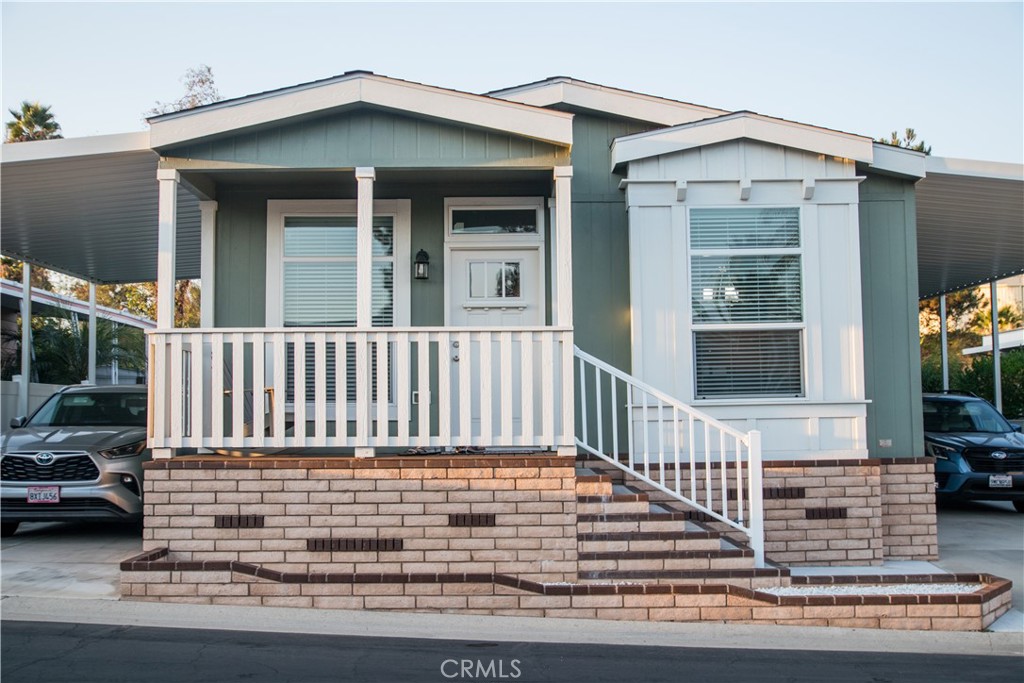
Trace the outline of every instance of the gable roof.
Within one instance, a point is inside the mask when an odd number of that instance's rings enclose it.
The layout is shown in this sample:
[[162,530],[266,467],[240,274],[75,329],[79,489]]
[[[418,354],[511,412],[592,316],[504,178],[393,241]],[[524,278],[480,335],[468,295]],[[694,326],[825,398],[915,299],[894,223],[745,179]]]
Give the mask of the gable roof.
[[766,116],[747,111],[741,111],[709,119],[617,138],[612,144],[612,168],[631,161],[737,139],[745,138],[831,156],[851,159],[870,163],[873,158],[873,142],[870,138]]
[[150,144],[157,149],[244,129],[327,112],[355,104],[363,104],[406,112],[416,115],[490,129],[566,146],[572,143],[572,114],[537,107],[483,95],[478,95],[381,76],[365,71],[352,71],[334,77],[223,101],[191,109],[150,117]]
[[489,96],[541,107],[561,104],[669,126],[690,122],[729,113],[728,111],[606,86],[564,76],[557,76],[540,81],[489,92]]

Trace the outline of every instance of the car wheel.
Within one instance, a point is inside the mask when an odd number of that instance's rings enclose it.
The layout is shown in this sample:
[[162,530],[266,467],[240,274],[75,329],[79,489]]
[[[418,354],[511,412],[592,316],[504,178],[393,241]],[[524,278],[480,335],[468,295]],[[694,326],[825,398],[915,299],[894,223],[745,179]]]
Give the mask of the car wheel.
[[19,527],[19,522],[4,522],[0,524],[0,537],[6,538],[14,535]]
[[1024,500],[1014,500],[1013,505],[1017,512],[1024,513]]

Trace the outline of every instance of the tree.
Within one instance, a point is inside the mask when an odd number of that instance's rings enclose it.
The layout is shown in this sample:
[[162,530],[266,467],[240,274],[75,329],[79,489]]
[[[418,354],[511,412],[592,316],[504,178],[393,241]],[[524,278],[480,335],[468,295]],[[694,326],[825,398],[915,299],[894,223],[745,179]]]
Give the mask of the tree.
[[[998,318],[1000,331],[1012,330],[1018,328],[1024,321],[1024,316],[1013,306],[1007,305],[999,308]],[[980,334],[985,335],[991,334],[992,324],[991,307],[978,310],[974,315],[972,322],[973,329]]]
[[19,110],[10,109],[9,112],[14,118],[6,123],[7,131],[7,137],[6,142],[10,143],[61,138],[60,126],[55,120],[49,105],[42,105],[38,102],[23,101]]
[[924,140],[917,140],[917,136],[914,128],[906,128],[902,137],[896,130],[891,132],[889,138],[880,138],[875,141],[883,144],[910,149],[914,151],[922,152],[927,155],[931,154],[931,146],[927,145]]
[[212,70],[208,65],[202,64],[196,67],[188,69],[182,79],[185,89],[185,94],[180,98],[172,102],[161,102],[157,101],[156,106],[145,113],[146,117],[156,116],[168,113],[189,109],[219,101],[221,97],[214,82]]
[[[23,276],[23,262],[7,257],[0,257],[0,276],[4,279],[20,283]],[[30,278],[32,287],[42,289],[49,291],[56,291],[50,277],[49,271],[41,267],[33,266],[31,269]]]

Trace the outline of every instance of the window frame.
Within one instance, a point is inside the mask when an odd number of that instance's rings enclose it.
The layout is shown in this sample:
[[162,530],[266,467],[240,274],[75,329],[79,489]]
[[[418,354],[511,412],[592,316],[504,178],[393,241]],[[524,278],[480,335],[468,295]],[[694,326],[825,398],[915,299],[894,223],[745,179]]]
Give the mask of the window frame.
[[[691,366],[693,399],[695,404],[714,403],[738,403],[782,401],[809,401],[808,375],[807,322],[808,317],[807,276],[807,239],[804,207],[791,204],[760,204],[748,206],[738,206],[734,204],[715,204],[686,207],[686,304],[690,327]],[[800,289],[800,322],[790,322],[697,323],[693,297],[694,290],[693,261],[696,257],[771,256],[794,255],[799,257]],[[698,375],[697,336],[700,332],[731,332],[747,331],[758,332],[767,331],[798,331],[800,350],[799,366],[801,391],[799,395],[775,395],[733,394],[713,396],[702,396],[698,391]],[[797,247],[748,248],[739,249],[719,248],[693,248],[693,234],[692,211],[709,209],[737,210],[742,209],[753,211],[768,209],[795,209],[797,213],[799,243]]]

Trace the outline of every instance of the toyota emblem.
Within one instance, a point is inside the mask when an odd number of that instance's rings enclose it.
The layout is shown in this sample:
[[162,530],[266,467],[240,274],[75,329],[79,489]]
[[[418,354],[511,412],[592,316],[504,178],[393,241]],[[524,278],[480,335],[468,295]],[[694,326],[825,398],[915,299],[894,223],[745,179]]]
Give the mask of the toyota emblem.
[[1008,457],[1007,453],[1003,451],[995,451],[991,453],[991,457],[998,460],[1003,460]]
[[42,452],[35,455],[34,459],[37,464],[45,466],[50,465],[54,462],[54,454],[47,452]]

